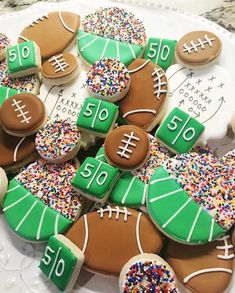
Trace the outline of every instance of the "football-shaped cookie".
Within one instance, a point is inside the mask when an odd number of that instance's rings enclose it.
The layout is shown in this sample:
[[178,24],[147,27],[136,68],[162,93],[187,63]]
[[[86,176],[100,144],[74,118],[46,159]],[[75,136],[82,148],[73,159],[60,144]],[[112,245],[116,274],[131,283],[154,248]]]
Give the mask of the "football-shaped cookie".
[[190,292],[197,293],[223,293],[228,287],[232,277],[234,261],[234,252],[232,243],[229,235],[225,235],[217,241],[206,245],[194,246],[190,246],[184,245],[171,241],[166,253],[166,259],[174,270],[178,279]]
[[30,40],[32,40],[36,42],[40,49],[42,59],[47,59],[52,56],[56,55],[63,52],[66,47],[72,42],[76,35],[78,29],[80,25],[80,16],[72,12],[58,11],[54,12],[51,12],[39,18],[32,23],[22,31],[19,37],[18,42],[24,42]]
[[167,80],[166,76],[164,72],[160,67],[149,60],[141,59],[137,59],[131,63],[128,68],[130,74],[131,82],[129,90],[126,96],[122,100],[118,101],[119,109],[120,113],[127,123],[135,125],[147,131],[151,131],[161,119],[164,113],[164,107],[166,100],[168,88],[167,84]]
[[148,217],[140,212],[134,210],[121,207],[108,206],[86,214],[77,221],[74,224],[67,233],[66,236],[84,252],[85,256],[85,265],[88,270],[106,274],[118,275],[126,262],[132,257],[140,253],[146,252],[153,253],[158,253],[162,246],[163,241],[160,233],[154,226]]

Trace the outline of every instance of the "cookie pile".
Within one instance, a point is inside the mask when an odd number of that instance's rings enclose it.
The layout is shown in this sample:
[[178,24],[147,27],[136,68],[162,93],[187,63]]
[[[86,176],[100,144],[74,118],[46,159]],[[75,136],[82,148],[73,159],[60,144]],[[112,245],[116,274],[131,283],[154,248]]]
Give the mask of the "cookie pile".
[[230,284],[234,263],[234,240],[231,236],[235,220],[235,150],[231,150],[221,158],[215,157],[210,147],[206,144],[209,139],[220,139],[224,137],[230,123],[234,126],[232,95],[234,86],[227,72],[216,63],[221,53],[222,43],[213,32],[195,31],[187,33],[178,40],[155,37],[147,38],[143,23],[130,12],[118,7],[101,8],[83,17],[80,24],[80,16],[73,12],[56,11],[40,17],[22,31],[16,44],[12,44],[6,35],[0,33],[0,202],[9,228],[17,235],[27,241],[35,243],[48,242],[38,267],[60,291],[71,291],[79,275],[81,267],[99,274],[119,276],[119,285],[121,293],[148,292],[177,293],[179,286],[188,292],[207,293],[223,293]]

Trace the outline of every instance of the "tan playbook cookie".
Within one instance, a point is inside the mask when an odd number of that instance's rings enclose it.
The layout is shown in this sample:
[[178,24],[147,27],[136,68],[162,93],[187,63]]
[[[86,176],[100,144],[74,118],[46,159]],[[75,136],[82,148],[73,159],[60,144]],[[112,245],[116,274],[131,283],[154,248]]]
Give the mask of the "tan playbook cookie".
[[36,96],[32,94],[28,93],[22,93],[13,96],[4,101],[0,110],[0,123],[5,131],[11,135],[21,137],[29,136],[35,133],[44,126],[47,120],[47,116],[45,107],[42,101]]
[[75,38],[80,25],[80,16],[72,12],[60,11],[54,11],[56,12],[51,12],[39,18],[32,23],[21,32],[19,37],[18,42],[24,42],[30,40],[32,40],[36,42],[40,49],[42,59],[47,59],[52,56],[56,55],[63,52],[65,48],[69,46],[70,44]]
[[187,67],[193,66],[194,67],[200,67],[209,63],[217,58],[221,52],[222,44],[220,40],[214,33],[206,31],[193,31],[188,33],[181,38],[178,42],[176,46],[175,56],[178,63]]
[[119,109],[120,113],[127,123],[135,125],[147,131],[151,131],[157,124],[161,119],[164,114],[164,106],[166,101],[168,88],[167,84],[167,80],[166,76],[164,72],[160,67],[149,60],[141,59],[137,59],[131,63],[128,68],[130,74],[131,82],[129,90],[126,96],[122,100],[118,101]]

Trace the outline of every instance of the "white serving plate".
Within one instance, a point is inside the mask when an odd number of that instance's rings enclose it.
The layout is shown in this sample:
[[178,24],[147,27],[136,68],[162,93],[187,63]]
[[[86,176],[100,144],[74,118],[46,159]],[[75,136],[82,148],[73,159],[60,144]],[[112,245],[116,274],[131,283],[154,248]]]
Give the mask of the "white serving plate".
[[[12,42],[16,41],[19,34],[23,28],[38,17],[51,11],[56,10],[64,10],[73,11],[79,13],[81,17],[101,6],[120,6],[129,10],[143,20],[148,36],[154,36],[178,39],[185,33],[191,30],[206,29],[214,32],[221,38],[223,45],[223,50],[219,63],[228,70],[235,81],[235,63],[234,59],[235,45],[235,38],[227,31],[221,27],[201,17],[159,6],[155,6],[152,2],[144,1],[142,5],[134,6],[131,4],[120,4],[99,0],[94,1],[90,0],[74,0],[60,3],[38,3],[25,10],[0,16],[0,30],[11,38]],[[38,268],[39,261],[45,246],[26,243],[17,237],[10,231],[5,222],[3,214],[0,214],[0,293],[43,293],[58,292],[50,282],[43,276]],[[95,275],[89,272],[82,271],[76,284],[73,292],[86,293],[102,292],[105,293],[113,293],[118,292],[118,279],[113,277],[106,277]],[[233,135],[230,130],[224,141],[214,144],[218,153],[221,154],[232,148]],[[235,281],[233,277],[230,292],[235,292]],[[235,103],[231,106],[235,108]]]

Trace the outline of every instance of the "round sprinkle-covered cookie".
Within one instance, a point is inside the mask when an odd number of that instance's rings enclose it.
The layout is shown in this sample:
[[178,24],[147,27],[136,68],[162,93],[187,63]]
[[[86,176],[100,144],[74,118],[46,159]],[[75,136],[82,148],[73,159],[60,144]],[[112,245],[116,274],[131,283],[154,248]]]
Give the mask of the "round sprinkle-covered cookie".
[[33,134],[37,132],[41,128],[44,126],[47,120],[47,116],[45,107],[42,101],[36,96],[32,94],[28,93],[22,93],[12,96],[5,100],[0,109],[0,122],[4,130],[11,135],[22,137],[28,136]]
[[75,78],[76,78],[79,73],[79,67],[77,57],[70,53],[65,52],[58,55],[53,56],[45,62],[44,63],[42,67],[42,72],[43,80],[46,84],[53,85],[60,85],[65,84],[71,81]]
[[133,15],[133,14],[122,8],[114,7],[108,7],[106,8],[100,8],[95,12],[86,16],[83,20],[81,29],[78,35],[78,48],[82,57],[87,63],[92,64],[100,59],[107,58],[116,58],[126,65],[130,64],[132,61],[141,56],[143,52],[146,40],[146,36],[145,29],[142,22]]
[[183,36],[177,43],[175,52],[175,56],[178,63],[188,67],[200,67],[208,64],[215,60],[221,52],[222,44],[220,40],[214,33],[206,31],[192,31]]
[[148,190],[147,203],[148,211],[154,223],[169,237],[179,242],[190,244],[200,244],[213,241],[225,234],[225,232],[233,226],[235,219],[235,204],[234,200],[235,194],[235,151],[233,150],[220,159],[216,158],[211,154],[207,154],[193,153],[178,155],[170,159],[157,169],[150,181]]
[[82,208],[83,201],[80,195],[71,188],[71,181],[75,175],[79,165],[77,159],[60,164],[51,164],[42,159],[31,164],[13,179],[8,187],[8,190],[4,200],[3,209],[8,224],[13,231],[19,236],[29,241],[47,241],[49,237],[55,234],[65,232],[79,216]]
[[4,59],[5,59],[6,55],[6,50],[10,45],[10,40],[5,34],[1,33],[0,34],[0,61]]
[[139,128],[132,125],[125,125],[117,128],[110,132],[106,138],[104,144],[104,153],[107,160],[110,164],[115,166],[123,170],[131,170],[140,168],[146,161],[148,157],[149,151],[149,143],[148,134],[143,131]]
[[160,257],[154,254],[143,253],[131,258],[123,267],[119,277],[119,283],[120,293],[146,292],[159,292],[176,293],[178,292],[178,288],[175,275],[172,269],[167,262],[166,262]]
[[98,61],[94,63],[92,67],[89,70],[87,74],[87,82],[88,90],[91,95],[100,99],[103,99],[112,102],[119,100],[125,96],[129,89],[130,83],[130,76],[127,69],[119,60],[115,59],[106,58]]
[[0,207],[2,204],[2,202],[7,191],[8,181],[5,171],[0,167]]
[[67,120],[56,120],[47,124],[37,133],[35,141],[36,150],[37,150],[41,157],[50,162],[57,163],[61,163],[71,159],[75,157],[77,153],[80,148],[81,142],[81,136],[80,132],[77,128],[75,122],[70,122]]

